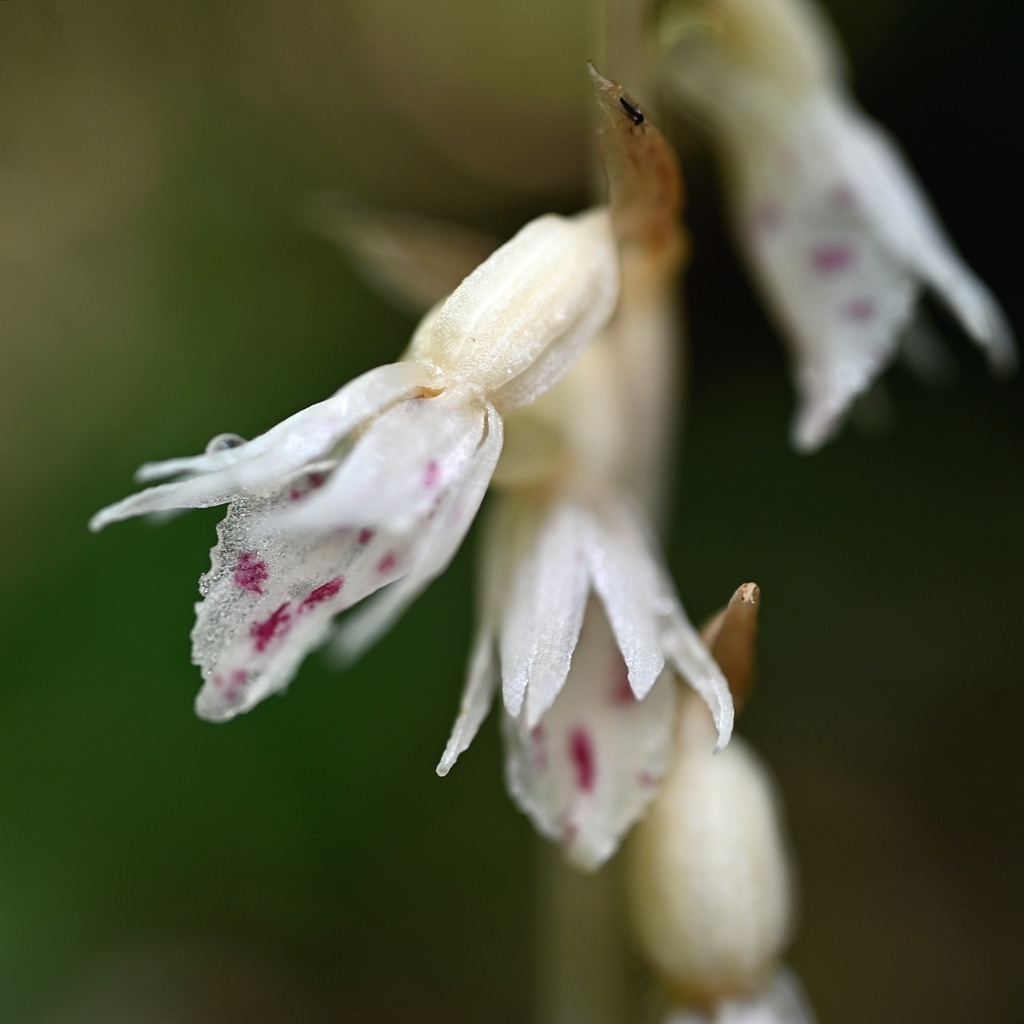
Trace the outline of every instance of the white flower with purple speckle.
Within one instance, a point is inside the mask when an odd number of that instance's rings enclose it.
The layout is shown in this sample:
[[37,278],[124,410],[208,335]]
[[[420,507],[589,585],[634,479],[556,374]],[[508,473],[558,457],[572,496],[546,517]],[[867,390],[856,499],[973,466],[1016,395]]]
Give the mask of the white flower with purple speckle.
[[706,8],[707,25],[696,29],[691,21],[672,44],[666,72],[677,96],[712,128],[730,174],[732,212],[742,249],[792,349],[800,405],[793,428],[793,442],[804,451],[817,448],[835,433],[852,402],[898,354],[901,333],[910,323],[922,290],[930,288],[943,300],[997,371],[1011,371],[1017,359],[1012,335],[998,304],[953,248],[915,178],[890,138],[858,109],[844,92],[838,57],[817,11],[797,0],[698,0],[694,8]]
[[535,400],[558,380],[610,317],[618,297],[618,264],[608,211],[599,209],[571,218],[545,216],[529,224],[474,271],[446,301],[428,313],[416,331],[404,361],[369,371],[327,400],[302,411],[248,443],[231,436],[216,437],[203,455],[146,465],[137,474],[144,482],[180,475],[100,511],[90,523],[92,530],[141,514],[230,503],[208,573],[202,578],[192,656],[205,680],[195,706],[202,718],[226,721],[287,686],[307,653],[328,638],[333,617],[388,584],[374,602],[346,624],[349,648],[362,648],[378,636],[451,561],[476,514],[502,449],[504,415]]
[[[651,536],[647,518],[625,482],[632,467],[630,443],[638,417],[629,415],[613,328],[592,345],[566,378],[538,403],[509,419],[509,449],[495,480],[502,489],[490,511],[484,536],[479,620],[460,712],[437,772],[445,776],[475,736],[498,690],[502,694],[507,783],[512,796],[541,833],[561,844],[571,862],[592,871],[609,858],[656,793],[672,750],[677,677],[684,679],[708,704],[717,727],[719,747],[729,742],[734,710],[727,682],[685,613]],[[522,436],[550,456],[540,467]]]

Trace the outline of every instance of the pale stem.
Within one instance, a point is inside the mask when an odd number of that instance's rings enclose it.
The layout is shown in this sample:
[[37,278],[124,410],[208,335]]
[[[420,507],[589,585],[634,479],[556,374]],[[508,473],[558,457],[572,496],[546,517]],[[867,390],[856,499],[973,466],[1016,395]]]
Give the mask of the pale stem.
[[625,930],[619,893],[617,860],[591,875],[567,866],[560,849],[542,841],[538,866],[540,906],[539,919],[537,1024],[623,1024],[627,1019],[627,1002]]

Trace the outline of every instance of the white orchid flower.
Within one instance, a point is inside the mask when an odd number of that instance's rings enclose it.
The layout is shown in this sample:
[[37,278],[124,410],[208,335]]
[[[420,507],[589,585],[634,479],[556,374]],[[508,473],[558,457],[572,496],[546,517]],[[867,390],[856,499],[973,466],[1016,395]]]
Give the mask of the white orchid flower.
[[445,775],[469,745],[499,690],[502,696],[507,778],[510,793],[541,833],[560,843],[573,863],[592,870],[608,859],[655,795],[672,749],[676,677],[680,676],[698,692],[713,713],[719,747],[728,742],[734,710],[726,681],[686,615],[650,534],[645,513],[623,485],[630,448],[618,353],[607,335],[597,339],[563,381],[535,405],[509,419],[509,444],[495,480],[502,490],[491,511],[484,539],[480,618],[460,713],[437,773]]
[[201,667],[204,683],[195,707],[203,718],[226,721],[287,686],[306,654],[326,639],[334,616],[387,584],[391,585],[352,627],[365,644],[375,637],[448,565],[474,518],[502,449],[504,415],[535,400],[562,376],[611,315],[618,295],[617,260],[608,210],[596,209],[571,219],[547,215],[529,224],[490,257],[420,323],[403,362],[371,370],[328,399],[301,412],[248,443],[232,437],[215,438],[204,455],[147,465],[138,472],[144,482],[175,475],[181,479],[150,488],[103,510],[90,523],[92,530],[140,514],[231,503],[201,589],[193,640],[193,660]]
[[931,289],[944,301],[997,371],[1010,371],[1017,361],[1012,334],[996,301],[953,248],[921,188],[893,141],[855,105],[845,91],[835,46],[817,10],[801,0],[698,0],[674,7],[665,21],[669,88],[713,131],[728,170],[732,213],[741,248],[792,349],[799,406],[792,435],[795,446],[807,451],[818,447],[834,435],[851,404],[894,358],[924,288]]
[[676,160],[664,140],[616,84],[592,72],[601,116],[602,157],[609,176],[611,208],[620,250],[622,292],[614,320],[557,386],[535,404],[509,418],[506,448],[494,479],[499,491],[484,534],[479,620],[460,712],[437,773],[445,775],[472,740],[500,690],[509,794],[541,833],[561,844],[570,862],[592,871],[609,858],[655,795],[672,749],[677,677],[686,680],[710,706],[721,746],[728,742],[734,713],[727,683],[686,616],[652,536],[651,522],[662,486],[663,454],[672,393],[671,354],[678,342],[673,297],[684,248],[679,220],[681,185]]

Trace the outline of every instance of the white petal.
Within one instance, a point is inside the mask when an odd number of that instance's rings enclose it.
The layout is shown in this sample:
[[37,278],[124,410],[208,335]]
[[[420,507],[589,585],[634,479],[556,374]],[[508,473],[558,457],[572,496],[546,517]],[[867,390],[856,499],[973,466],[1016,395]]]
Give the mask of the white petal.
[[632,509],[607,501],[589,521],[586,546],[587,558],[596,591],[600,596],[621,651],[629,670],[629,682],[636,697],[643,700],[665,665],[658,619],[667,609],[662,582],[647,540]]
[[323,456],[359,424],[383,408],[433,381],[430,371],[417,363],[399,363],[377,368],[352,381],[331,398],[301,411],[250,442],[192,457],[144,465],[138,474],[139,480],[150,480],[179,473],[200,474],[147,490],[101,510],[90,522],[90,529],[97,531],[110,523],[141,514],[178,508],[208,507],[225,502],[242,490],[265,490]]
[[556,381],[610,317],[618,296],[618,262],[609,213],[601,208],[570,219],[549,215],[531,222],[472,273],[444,304],[434,323],[430,338],[422,351],[448,378],[489,393],[502,413],[533,400]]
[[413,535],[410,572],[365,607],[341,624],[336,637],[335,651],[347,661],[357,657],[377,640],[428,585],[448,567],[470,527],[485,493],[501,451],[503,432],[502,419],[492,407],[486,406],[486,433],[460,486],[449,489],[421,535]]
[[960,318],[965,329],[987,352],[994,368],[1005,370],[1014,366],[1015,352],[1011,334],[997,303],[952,249],[914,178],[884,134],[842,99],[822,94],[793,107],[776,136],[760,137],[740,158],[743,184],[737,210],[739,234],[793,347],[801,405],[794,427],[794,443],[803,450],[816,448],[834,434],[852,402],[895,357],[901,332],[908,325],[923,285],[931,285]]
[[249,709],[270,694],[286,687],[307,653],[325,640],[333,616],[402,574],[407,561],[406,540],[365,529],[344,530],[312,539],[268,531],[265,524],[283,505],[304,499],[302,480],[292,485],[271,495],[242,497],[231,503],[227,516],[218,528],[219,542],[211,553],[212,567],[199,584],[205,599],[196,606],[197,618],[193,633],[193,661],[201,667],[205,683],[195,705],[201,717],[222,722]]
[[437,768],[438,776],[446,775],[462,752],[470,745],[488,711],[500,678],[496,647],[497,627],[510,587],[511,570],[516,558],[516,502],[498,502],[493,503],[483,525],[478,576],[478,623],[458,717],[445,751]]
[[909,321],[920,288],[899,257],[883,244],[861,210],[858,183],[852,182],[823,135],[811,103],[804,114],[794,120],[790,135],[746,158],[751,185],[738,207],[738,229],[759,278],[793,348],[801,404],[794,429],[794,443],[805,450],[818,446],[836,431],[851,403],[895,356],[899,334]]
[[715,751],[721,750],[730,742],[734,721],[734,709],[732,696],[724,676],[680,605],[665,618],[663,641],[666,656],[674,668],[701,698],[711,713],[718,735]]
[[532,728],[552,703],[565,682],[585,611],[590,582],[581,542],[581,517],[576,506],[566,503],[555,503],[537,523],[529,547],[518,561],[500,628],[500,645],[504,703],[510,714],[518,716],[525,700],[526,729]]
[[446,776],[462,753],[468,748],[475,737],[490,708],[499,678],[493,629],[488,625],[479,629],[474,642],[467,678],[460,706],[460,710],[447,745],[436,770],[440,777]]
[[993,368],[1001,372],[1009,371],[1016,365],[1017,355],[1012,333],[1001,309],[989,291],[965,264],[946,236],[920,185],[888,135],[856,110],[836,104],[835,131],[842,134],[839,154],[850,175],[857,174],[861,182],[866,214],[888,246],[937,292],[959,319],[965,331],[985,350]]
[[588,870],[594,870],[615,853],[625,832],[638,819],[655,794],[671,752],[676,688],[669,672],[664,674],[643,701],[637,701],[626,681],[626,669],[600,604],[591,600],[566,684],[539,724],[526,730],[506,713],[504,720],[507,783],[512,797],[543,834],[562,844],[570,861]]
[[459,488],[477,457],[486,424],[485,406],[453,388],[434,397],[406,399],[397,403],[376,418],[358,440],[330,481],[307,501],[288,510],[282,518],[281,528],[317,533],[359,523],[403,533],[420,526],[448,491]]

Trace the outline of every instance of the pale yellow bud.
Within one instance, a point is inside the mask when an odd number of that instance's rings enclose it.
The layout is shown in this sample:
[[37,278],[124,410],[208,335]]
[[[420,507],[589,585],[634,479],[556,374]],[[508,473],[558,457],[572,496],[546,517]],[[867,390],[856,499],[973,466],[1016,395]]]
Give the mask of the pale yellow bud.
[[549,214],[530,223],[475,270],[444,303],[429,326],[429,333],[417,339],[416,357],[436,367],[444,379],[487,394],[502,413],[529,403],[553,385],[610,317],[617,301],[619,284],[615,243],[609,211],[601,207],[569,219]]
[[636,828],[630,863],[630,905],[638,938],[650,963],[681,1002],[708,1005],[759,991],[776,967],[790,932],[793,897],[790,867],[771,779],[758,757],[736,736],[726,749],[712,756],[715,731],[706,707],[690,694],[681,702],[676,758],[648,815]]

